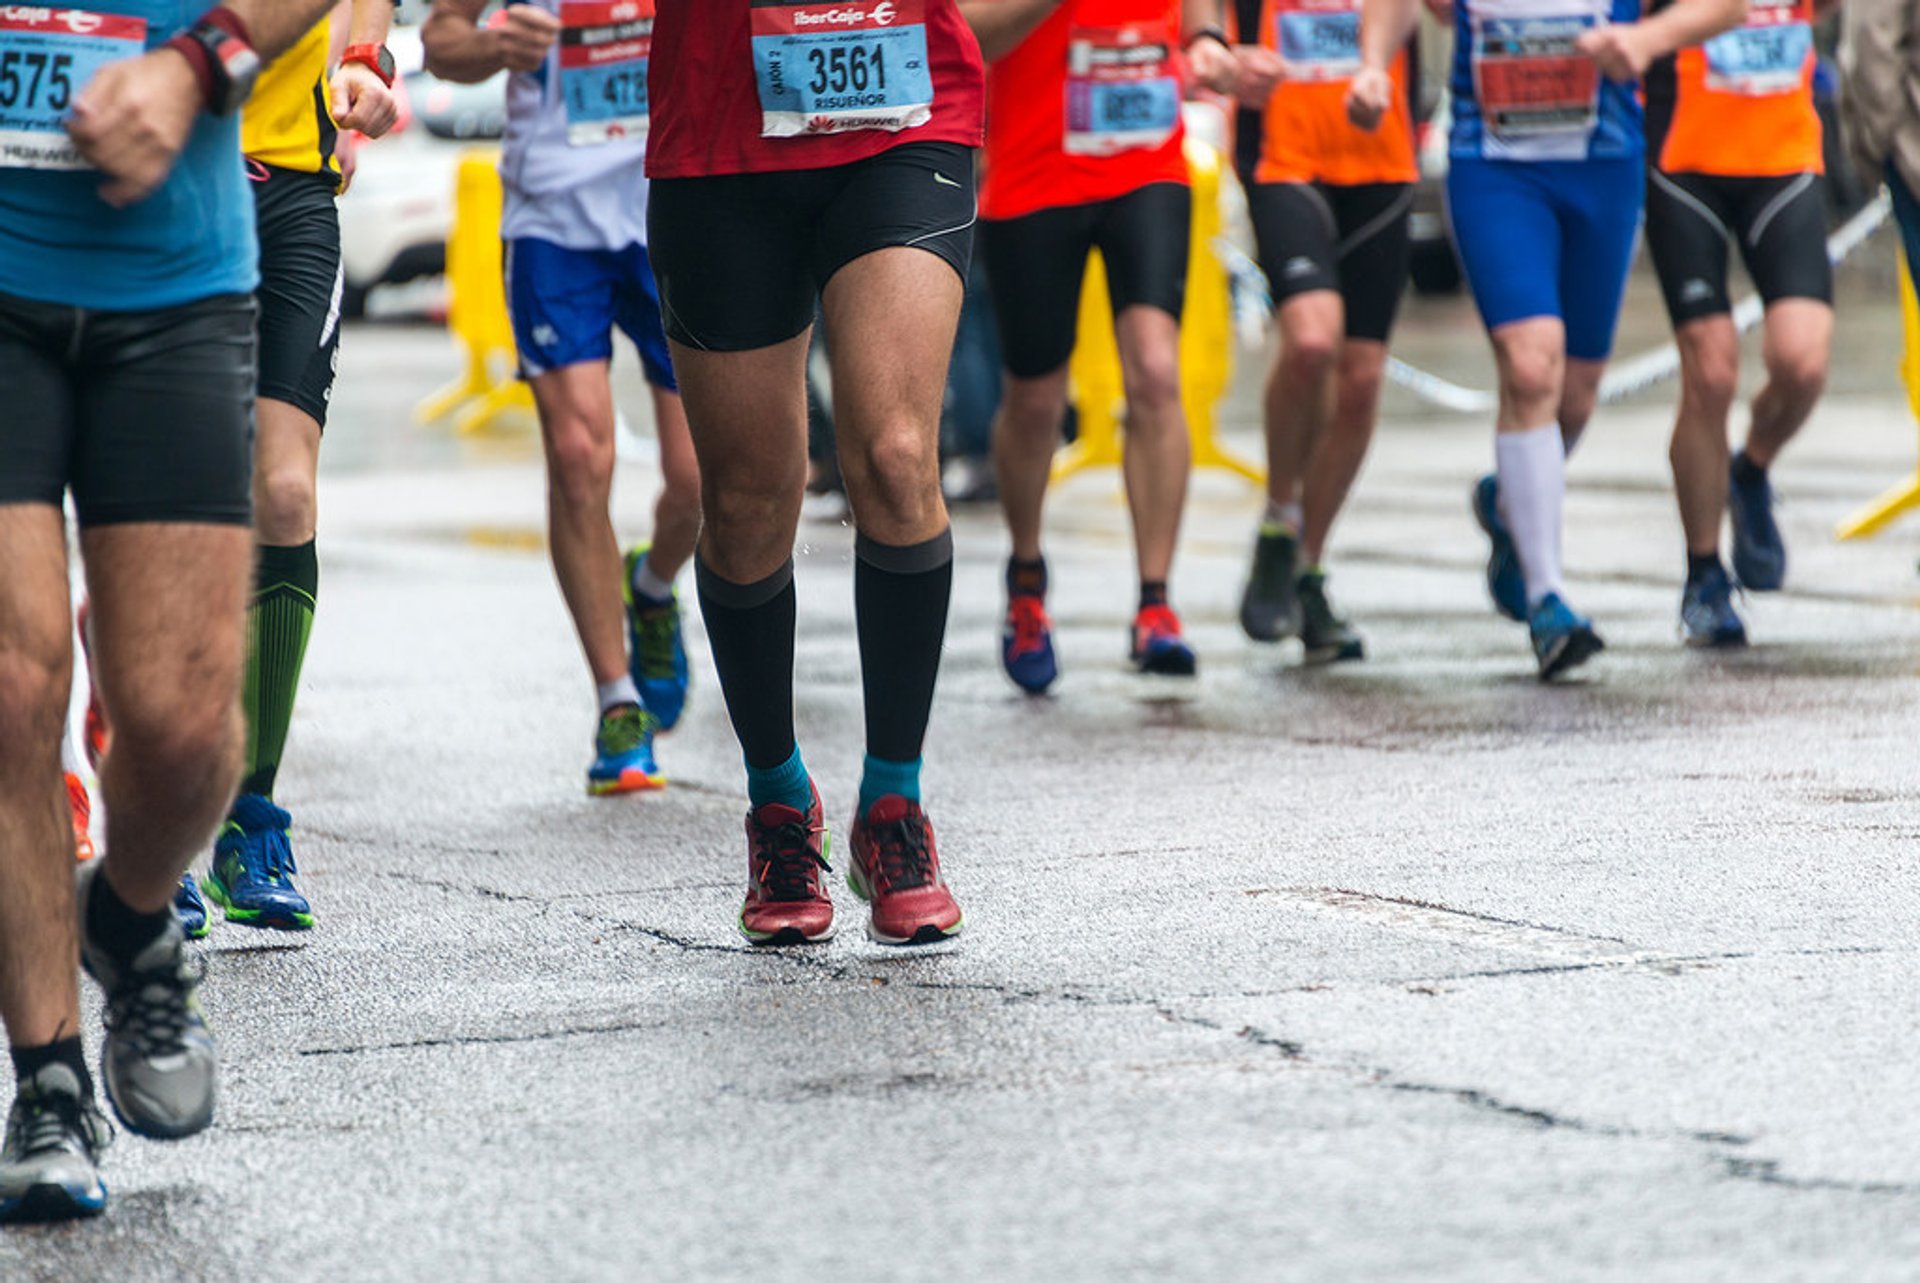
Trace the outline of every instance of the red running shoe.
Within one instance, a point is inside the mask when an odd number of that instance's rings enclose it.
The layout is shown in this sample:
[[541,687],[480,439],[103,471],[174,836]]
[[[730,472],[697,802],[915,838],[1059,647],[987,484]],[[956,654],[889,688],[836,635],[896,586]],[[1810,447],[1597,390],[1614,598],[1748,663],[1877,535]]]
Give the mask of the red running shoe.
[[770,803],[750,811],[745,824],[749,845],[749,883],[739,922],[741,933],[756,945],[813,944],[834,934],[833,907],[820,875],[831,870],[826,857],[830,844],[818,793],[811,785],[812,798],[806,814],[784,804]]
[[1168,605],[1152,605],[1141,608],[1135,618],[1132,633],[1131,657],[1139,672],[1158,675],[1191,676],[1197,672],[1197,657],[1183,637],[1179,617]]
[[83,862],[93,858],[96,852],[90,834],[92,806],[89,791],[79,776],[72,772],[65,772],[65,780],[72,820],[76,856],[78,861]]
[[876,942],[890,946],[935,943],[956,935],[964,928],[963,913],[942,878],[931,825],[919,804],[895,794],[878,798],[865,816],[854,819],[851,834],[853,860],[847,877],[852,890],[872,908],[867,934]]

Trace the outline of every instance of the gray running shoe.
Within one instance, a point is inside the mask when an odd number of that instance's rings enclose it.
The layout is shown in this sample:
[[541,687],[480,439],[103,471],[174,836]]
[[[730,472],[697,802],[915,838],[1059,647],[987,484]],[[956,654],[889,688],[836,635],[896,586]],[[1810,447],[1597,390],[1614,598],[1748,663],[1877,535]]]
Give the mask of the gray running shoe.
[[99,1215],[106,1206],[107,1192],[98,1171],[97,1158],[110,1142],[111,1130],[91,1100],[87,1099],[77,1075],[63,1063],[47,1064],[22,1084],[8,1118],[4,1142],[0,1147],[0,1223],[62,1220]]
[[1275,642],[1298,634],[1301,627],[1301,604],[1296,592],[1298,538],[1284,528],[1263,524],[1257,537],[1251,569],[1241,604],[1240,617],[1244,632],[1253,640]]
[[1297,593],[1302,609],[1301,637],[1307,661],[1311,663],[1328,663],[1363,659],[1365,652],[1364,641],[1346,620],[1335,612],[1327,595],[1324,574],[1310,572],[1301,576],[1297,582]]
[[178,917],[171,917],[165,930],[128,965],[122,966],[85,936],[86,907],[101,860],[80,866],[76,894],[82,926],[82,963],[105,992],[105,1036],[101,1056],[106,1092],[116,1114],[133,1133],[156,1139],[176,1139],[202,1132],[212,1121],[216,1092],[217,1064],[213,1038],[198,1003],[197,990],[206,970],[203,961],[188,957]]

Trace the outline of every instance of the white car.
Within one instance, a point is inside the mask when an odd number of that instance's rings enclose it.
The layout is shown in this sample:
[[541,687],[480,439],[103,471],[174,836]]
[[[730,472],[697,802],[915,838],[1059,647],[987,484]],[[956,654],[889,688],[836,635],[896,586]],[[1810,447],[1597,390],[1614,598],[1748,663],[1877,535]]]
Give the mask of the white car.
[[377,141],[362,140],[357,147],[353,182],[339,203],[345,285],[342,308],[347,316],[359,316],[373,287],[444,273],[446,241],[453,222],[456,172],[460,158],[469,145],[499,139],[504,121],[506,72],[474,85],[452,84],[424,72],[420,38],[415,28],[395,28],[387,41],[399,73],[395,84],[401,98],[401,119],[392,132]]

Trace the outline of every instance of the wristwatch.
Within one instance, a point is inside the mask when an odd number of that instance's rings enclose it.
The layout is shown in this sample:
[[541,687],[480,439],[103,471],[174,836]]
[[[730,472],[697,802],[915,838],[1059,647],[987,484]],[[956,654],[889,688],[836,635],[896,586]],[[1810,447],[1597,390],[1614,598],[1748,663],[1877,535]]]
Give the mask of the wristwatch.
[[164,44],[179,51],[191,64],[201,88],[206,109],[215,116],[227,116],[238,110],[251,94],[263,65],[259,56],[248,41],[246,28],[237,15],[223,6],[209,11],[190,27]]
[[389,89],[393,85],[396,72],[395,62],[390,52],[384,44],[363,43],[348,45],[343,52],[340,59],[341,66],[351,63],[368,67]]

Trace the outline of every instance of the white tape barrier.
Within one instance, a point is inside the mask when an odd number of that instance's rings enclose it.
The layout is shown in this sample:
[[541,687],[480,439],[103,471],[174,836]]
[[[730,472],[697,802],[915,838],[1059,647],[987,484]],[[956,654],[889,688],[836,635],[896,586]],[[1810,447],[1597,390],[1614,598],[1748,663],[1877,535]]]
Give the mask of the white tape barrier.
[[[1497,394],[1456,384],[1390,356],[1386,373],[1392,381],[1442,409],[1463,413],[1491,413],[1497,406]],[[1621,401],[1677,374],[1680,354],[1672,342],[1616,364],[1603,379],[1598,396],[1602,405]],[[1890,199],[1884,191],[1828,237],[1827,248],[1830,261],[1837,265],[1867,240],[1890,217]],[[1732,315],[1739,332],[1746,333],[1763,318],[1764,306],[1757,294],[1749,294],[1736,302]]]

